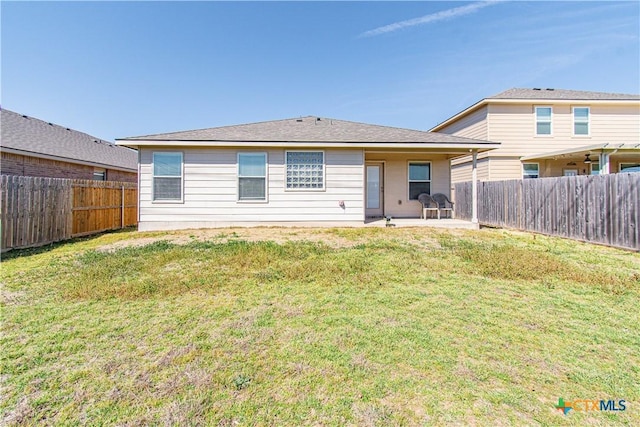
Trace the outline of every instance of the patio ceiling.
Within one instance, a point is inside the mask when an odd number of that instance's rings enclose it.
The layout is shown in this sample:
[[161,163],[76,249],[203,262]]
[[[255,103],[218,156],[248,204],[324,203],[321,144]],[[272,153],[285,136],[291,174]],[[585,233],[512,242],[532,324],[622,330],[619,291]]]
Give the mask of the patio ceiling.
[[640,155],[640,143],[619,143],[615,144],[609,143],[604,143],[571,148],[557,151],[541,153],[533,155],[525,156],[521,157],[521,161],[541,160],[578,159],[583,157],[587,154],[591,154],[593,155],[603,153],[611,155],[615,154],[625,156],[636,156]]

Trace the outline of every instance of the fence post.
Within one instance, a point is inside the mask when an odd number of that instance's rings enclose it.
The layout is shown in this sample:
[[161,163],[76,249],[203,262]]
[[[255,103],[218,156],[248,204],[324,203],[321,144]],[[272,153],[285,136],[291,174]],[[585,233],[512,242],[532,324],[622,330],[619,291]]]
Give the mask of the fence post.
[[122,205],[121,212],[121,229],[125,227],[125,187],[123,184],[121,187],[122,194],[121,201],[121,207]]
[[478,205],[477,182],[477,150],[473,150],[472,157],[472,220],[471,218],[472,223],[478,223]]

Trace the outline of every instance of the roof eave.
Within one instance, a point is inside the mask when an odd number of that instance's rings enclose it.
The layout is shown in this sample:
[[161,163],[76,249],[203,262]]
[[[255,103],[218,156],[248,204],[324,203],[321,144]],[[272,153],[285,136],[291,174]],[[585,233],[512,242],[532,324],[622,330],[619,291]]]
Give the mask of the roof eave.
[[432,128],[427,131],[429,132],[437,132],[444,128],[450,124],[478,109],[487,104],[488,99],[485,98],[459,112],[453,116],[438,124]]
[[129,168],[125,166],[121,166],[105,163],[88,161],[46,154],[2,146],[1,151],[12,154],[45,159],[74,164],[89,166],[120,171],[126,172],[137,173],[137,167]]
[[353,148],[416,149],[424,149],[464,151],[472,150],[485,151],[495,149],[500,147],[500,143],[486,142],[479,141],[466,143],[466,142],[457,143],[449,142],[411,142],[407,143],[397,142],[325,142],[303,141],[213,141],[153,140],[136,141],[124,140],[116,140],[116,144],[132,148],[145,147],[175,147],[177,146],[186,147],[255,147],[294,148],[307,148],[311,147],[332,148]]

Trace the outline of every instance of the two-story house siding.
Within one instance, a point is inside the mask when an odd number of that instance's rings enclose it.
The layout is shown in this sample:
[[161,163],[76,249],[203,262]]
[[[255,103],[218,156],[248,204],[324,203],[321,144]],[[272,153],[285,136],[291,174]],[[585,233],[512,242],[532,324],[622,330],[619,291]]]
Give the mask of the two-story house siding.
[[[478,178],[484,180],[518,179],[525,177],[543,177],[607,172],[599,165],[608,163],[608,173],[640,170],[640,95],[632,95],[552,89],[512,89],[482,100],[431,129],[438,132],[459,136],[491,140],[502,143],[500,148],[478,155]],[[471,156],[451,160],[451,183],[471,180]]]

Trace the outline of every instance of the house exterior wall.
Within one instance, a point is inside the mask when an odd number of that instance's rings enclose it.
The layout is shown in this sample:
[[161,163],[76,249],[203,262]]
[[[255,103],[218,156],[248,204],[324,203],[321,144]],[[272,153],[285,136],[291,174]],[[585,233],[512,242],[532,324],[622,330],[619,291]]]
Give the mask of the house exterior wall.
[[[472,156],[464,156],[464,157],[451,160],[451,185],[459,182],[472,181]],[[477,160],[476,169],[477,167],[477,178],[480,180],[490,180],[490,176],[489,159],[485,157]]]
[[518,179],[522,178],[523,168],[519,157],[514,157],[503,156],[499,157],[488,157],[488,176],[485,180],[497,181],[495,180]]
[[[285,149],[259,149],[162,147],[158,148],[149,147],[140,149],[140,188],[139,229],[144,230],[212,227],[234,225],[329,222],[364,222],[364,154],[362,149],[329,149],[312,151],[324,151],[325,189],[321,191],[285,191]],[[153,152],[178,151],[183,153],[183,181],[184,201],[180,203],[154,202],[152,198],[152,187],[153,175],[152,166]],[[238,171],[237,158],[239,152],[258,152],[267,153],[267,201],[253,202],[238,201]],[[344,201],[344,209],[339,205],[340,201]]]
[[410,161],[427,161],[431,163],[431,193],[443,193],[450,196],[450,187],[449,160],[447,156],[443,155],[424,153],[404,153],[381,152],[377,153],[366,153],[366,161],[384,161],[384,215],[400,218],[415,218],[421,216],[421,204],[416,200],[409,200],[408,179],[408,165]]
[[[631,143],[640,141],[640,107],[631,105],[626,106],[602,105],[579,102],[568,104],[560,104],[547,101],[541,101],[536,103],[526,104],[490,104],[488,118],[488,139],[502,143],[500,148],[491,152],[489,156],[523,156],[555,151],[601,143]],[[536,106],[552,106],[552,134],[548,136],[536,136],[535,131],[535,114],[534,110]],[[590,107],[590,136],[573,136],[573,107]]]
[[[93,174],[96,168],[92,166],[54,160],[36,157],[27,156],[11,153],[1,152],[1,174],[25,176],[77,179],[93,179]],[[106,179],[112,181],[137,182],[137,173],[106,169]]]
[[459,120],[451,124],[439,132],[464,137],[484,140],[488,140],[488,128],[487,115],[488,109],[486,105],[473,112],[463,117]]
[[[478,178],[482,180],[522,179],[522,163],[520,157],[604,143],[621,143],[638,144],[640,140],[640,106],[636,103],[621,104],[613,102],[607,103],[598,103],[586,101],[577,101],[569,103],[550,100],[542,100],[529,103],[491,103],[455,121],[438,132],[460,136],[485,139],[501,143],[500,148],[478,155]],[[536,136],[535,106],[552,106],[552,134],[548,136]],[[589,136],[577,136],[573,134],[573,107],[590,107]],[[453,160],[451,166],[452,183],[467,181],[471,180],[471,155]],[[531,162],[540,164],[540,176],[561,176],[568,160],[542,160]],[[617,172],[619,168],[620,159],[611,158],[611,172]],[[586,168],[576,161],[580,174]],[[485,172],[482,165],[484,159],[488,159]],[[628,161],[639,161],[638,157],[632,157]],[[486,132],[483,136],[479,129]]]

